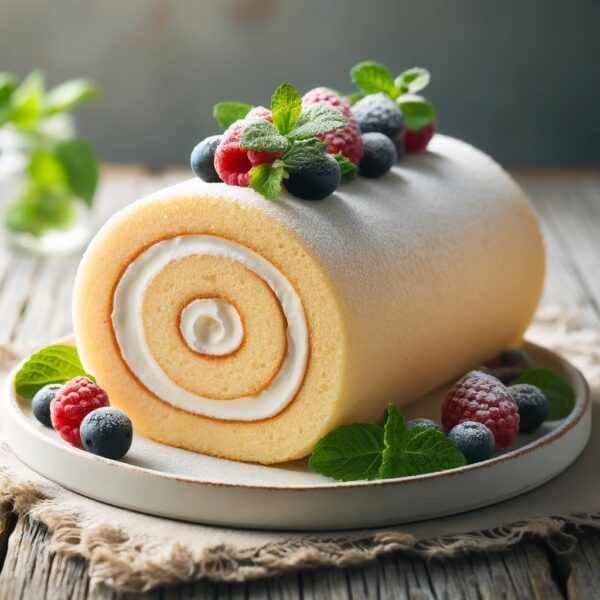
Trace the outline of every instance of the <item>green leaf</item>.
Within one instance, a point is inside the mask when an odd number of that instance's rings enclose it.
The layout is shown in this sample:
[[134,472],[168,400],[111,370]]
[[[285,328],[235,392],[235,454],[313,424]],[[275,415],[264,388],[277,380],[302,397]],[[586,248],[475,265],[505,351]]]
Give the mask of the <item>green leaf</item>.
[[352,105],[359,101],[360,100],[365,97],[364,93],[358,92],[360,93],[355,93],[347,95],[346,97],[348,100]]
[[11,110],[11,101],[12,95],[16,87],[16,79],[13,74],[2,72],[0,75],[0,126],[4,124],[9,119]]
[[294,86],[288,83],[282,83],[274,92],[271,99],[271,107],[273,123],[281,135],[285,135],[294,128],[300,117],[302,109],[302,98]]
[[367,94],[383,92],[395,99],[399,94],[389,71],[386,67],[378,63],[370,61],[366,61],[357,64],[351,70],[351,76],[353,81],[357,87]]
[[74,208],[74,200],[71,194],[64,186],[42,187],[32,182],[27,189],[22,197],[10,206],[6,213],[5,222],[8,229],[14,232],[29,233],[35,236],[40,236],[49,230],[67,228],[73,221],[75,215]]
[[433,107],[425,99],[408,99],[403,102],[402,95],[398,100],[399,107],[403,115],[404,121],[406,128],[416,130],[420,129],[431,123],[435,122],[435,113]]
[[442,433],[431,429],[416,427],[399,429],[396,421],[387,421],[391,424],[385,426],[395,428],[386,438],[386,446],[384,450],[380,474],[380,478],[392,478],[413,476],[455,468],[466,465],[466,459],[456,444]]
[[372,423],[358,424],[340,426],[323,437],[315,446],[309,462],[309,468],[316,472],[328,477],[343,481],[365,479],[370,480],[378,478],[382,460],[382,453],[384,442],[384,433],[382,428]]
[[66,174],[66,181],[73,195],[84,201],[87,206],[91,206],[98,181],[98,161],[94,150],[87,142],[80,140],[68,140],[58,144],[55,149],[55,155],[57,159],[61,164]]
[[332,156],[338,163],[340,167],[341,174],[344,179],[349,180],[353,178],[356,173],[358,168],[356,164],[351,161],[342,154],[338,152]]
[[13,93],[11,101],[10,121],[18,128],[24,130],[30,130],[35,126],[42,116],[42,111],[44,99],[44,78],[42,73],[36,70],[29,74],[25,79]]
[[285,175],[285,166],[282,160],[276,160],[272,163],[266,163],[253,167],[250,174],[250,181],[249,186],[270,201],[276,201],[280,192],[282,181]]
[[287,152],[283,155],[282,159],[286,166],[293,169],[301,165],[315,160],[323,156],[327,153],[327,144],[315,138],[305,140],[301,140],[293,142]]
[[19,370],[15,378],[15,390],[18,395],[30,400],[38,390],[48,384],[62,384],[77,376],[84,376],[94,380],[83,368],[77,350],[74,346],[62,345],[51,345],[32,355]]
[[529,384],[539,388],[544,394],[548,400],[549,408],[548,420],[556,420],[566,418],[572,411],[575,406],[575,392],[569,383],[553,370],[545,368],[532,368],[526,370],[517,378],[511,382],[511,386],[519,384]]
[[252,107],[250,104],[239,102],[219,102],[213,106],[213,116],[218,123],[223,129],[227,129],[232,124],[236,121],[245,118]]
[[425,69],[416,67],[403,71],[394,81],[396,87],[399,89],[402,94],[409,93],[417,93],[426,87],[430,81],[430,73]]
[[260,151],[272,153],[277,152],[285,152],[289,146],[288,140],[278,132],[275,126],[270,122],[263,119],[260,119],[251,123],[244,129],[240,143],[241,147],[245,149]]
[[49,116],[68,111],[81,104],[89,100],[97,94],[98,90],[96,85],[91,81],[87,79],[75,79],[61,84],[49,91],[45,97],[43,110],[45,115]]
[[313,105],[303,110],[297,124],[288,134],[288,138],[292,140],[301,140],[316,137],[337,129],[346,123],[346,119],[341,112],[332,107],[324,105]]
[[39,187],[50,187],[64,184],[66,179],[65,171],[61,163],[51,152],[44,150],[37,150],[32,155],[28,167],[28,174],[31,180]]

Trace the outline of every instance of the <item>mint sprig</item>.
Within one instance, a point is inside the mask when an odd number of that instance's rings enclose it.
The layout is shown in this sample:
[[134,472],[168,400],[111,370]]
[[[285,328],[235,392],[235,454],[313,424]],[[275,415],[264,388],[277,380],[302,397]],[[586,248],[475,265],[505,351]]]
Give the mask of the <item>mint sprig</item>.
[[367,61],[359,63],[352,68],[351,75],[353,82],[365,94],[384,93],[397,102],[404,116],[405,126],[409,129],[419,129],[435,121],[436,117],[433,107],[426,99],[415,95],[426,87],[430,81],[430,73],[425,69],[416,67],[405,70],[394,79],[386,67],[376,62]]
[[84,376],[94,381],[93,377],[86,372],[82,365],[76,347],[67,345],[51,345],[34,354],[28,359],[17,373],[15,379],[15,390],[18,395],[31,400],[37,391],[46,385],[53,383],[62,384],[77,376]]
[[280,158],[270,165],[265,164],[254,167],[250,173],[250,187],[271,201],[275,201],[279,194],[283,180],[288,176],[290,170],[324,156],[327,152],[327,145],[316,138],[321,135],[337,129],[346,123],[346,119],[341,112],[330,106],[318,105],[302,108],[302,97],[291,83],[282,83],[275,91],[271,98],[272,123],[263,119],[258,119],[247,126],[242,133],[240,144],[243,149],[280,154]]
[[249,104],[241,102],[235,102],[220,102],[214,105],[213,110],[213,116],[217,122],[223,129],[227,129],[232,124],[236,121],[245,118],[249,112],[253,107]]
[[373,423],[359,423],[341,426],[324,436],[315,446],[308,465],[314,471],[328,477],[342,481],[382,479],[412,476],[460,467],[466,465],[466,459],[454,442],[438,431],[421,427],[406,428],[402,412],[391,403],[385,413],[385,423],[383,428]]
[[341,175],[344,179],[349,180],[353,178],[356,173],[358,169],[357,165],[351,161],[349,159],[339,152],[335,154],[334,153],[333,158],[338,162],[339,168],[340,166]]
[[539,388],[544,394],[548,401],[549,412],[547,419],[552,420],[564,419],[570,414],[575,406],[575,393],[571,385],[567,382],[557,373],[551,369],[543,368],[531,368],[526,370],[517,378],[511,382],[510,386],[521,384],[529,384]]

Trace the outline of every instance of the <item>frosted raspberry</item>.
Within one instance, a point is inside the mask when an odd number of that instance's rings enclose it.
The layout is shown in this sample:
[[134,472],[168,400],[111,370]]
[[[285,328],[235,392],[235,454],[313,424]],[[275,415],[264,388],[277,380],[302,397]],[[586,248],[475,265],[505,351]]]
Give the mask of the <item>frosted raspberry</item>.
[[512,444],[519,429],[519,416],[517,406],[506,387],[499,380],[492,376],[478,371],[472,371],[466,375],[455,384],[448,394],[442,406],[442,423],[446,431],[450,431],[459,423],[467,421],[477,421],[487,426],[494,435],[498,447],[506,448]]
[[246,119],[236,121],[224,132],[222,140],[215,152],[215,168],[222,181],[229,185],[245,187],[249,186],[250,172],[251,168],[260,164],[273,162],[282,155],[278,153],[271,153],[246,150],[241,147],[240,142],[244,129],[252,122],[260,118],[271,120],[271,112],[261,107],[255,107]]
[[363,148],[361,132],[352,113],[349,101],[341,97],[331,90],[321,87],[312,90],[303,96],[303,102],[304,106],[309,106],[319,104],[325,104],[333,107],[340,111],[347,119],[347,123],[341,127],[333,131],[318,137],[328,145],[328,153],[333,154],[340,153],[353,162],[358,165],[362,159],[363,155]]
[[63,385],[57,393],[50,406],[51,420],[54,428],[64,440],[76,447],[82,448],[80,436],[80,427],[83,420],[88,414],[99,408],[109,406],[108,394],[98,386],[85,377],[76,377]]
[[431,123],[418,130],[405,128],[403,136],[404,147],[406,152],[412,153],[425,150],[428,144],[432,138],[435,132],[435,123]]

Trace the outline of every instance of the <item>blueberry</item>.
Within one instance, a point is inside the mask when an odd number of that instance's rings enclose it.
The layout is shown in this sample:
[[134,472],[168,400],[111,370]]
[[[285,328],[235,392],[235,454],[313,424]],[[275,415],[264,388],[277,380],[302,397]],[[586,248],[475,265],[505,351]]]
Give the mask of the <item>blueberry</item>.
[[360,128],[362,133],[366,133],[375,132],[384,134],[394,142],[401,138],[404,128],[402,113],[396,103],[391,100],[384,94],[372,94],[363,98],[353,105],[352,112]]
[[306,200],[321,200],[334,192],[337,188],[339,184],[341,176],[340,168],[336,160],[331,155],[326,155],[317,160],[299,165],[291,171],[288,178],[284,180],[284,186],[293,195]]
[[526,353],[519,349],[507,349],[501,353],[499,358],[502,366],[513,366],[522,368],[524,370],[532,367],[532,362]]
[[374,133],[366,133],[362,135],[364,155],[359,167],[360,174],[369,178],[379,178],[389,171],[393,165],[397,162],[397,153],[396,146],[385,134],[372,132]]
[[53,427],[50,415],[50,405],[57,392],[62,386],[59,384],[50,384],[41,388],[34,396],[32,400],[32,411],[37,420],[44,425],[51,428]]
[[465,421],[457,425],[449,432],[448,437],[455,442],[464,455],[468,463],[471,464],[487,460],[491,457],[495,447],[495,439],[491,430],[481,423],[473,421]]
[[206,138],[197,145],[192,152],[190,162],[192,170],[196,176],[205,181],[212,183],[221,181],[214,165],[215,152],[217,147],[222,139],[221,135],[215,135]]
[[443,429],[439,424],[432,420],[424,418],[419,418],[408,421],[406,424],[407,428],[417,427],[421,427],[438,431],[442,433],[445,433]]
[[84,418],[80,428],[81,441],[84,448],[89,452],[106,458],[118,460],[125,456],[131,446],[133,437],[133,430],[131,421],[123,412],[111,407],[103,407],[93,411]]
[[548,415],[548,400],[542,391],[538,388],[529,384],[517,384],[508,388],[509,392],[516,403],[520,419],[519,432],[524,433],[528,433],[533,431],[539,427],[546,419]]

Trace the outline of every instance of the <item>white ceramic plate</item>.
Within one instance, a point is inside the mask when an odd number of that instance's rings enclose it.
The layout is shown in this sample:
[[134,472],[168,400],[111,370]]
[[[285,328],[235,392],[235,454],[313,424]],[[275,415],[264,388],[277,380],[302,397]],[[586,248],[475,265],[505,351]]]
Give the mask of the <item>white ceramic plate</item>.
[[[591,413],[589,389],[581,373],[558,355],[529,343],[526,348],[537,365],[551,367],[563,375],[575,389],[578,404],[571,415],[563,421],[549,422],[532,434],[518,436],[517,444],[510,451],[483,463],[427,475],[370,482],[337,483],[309,471],[305,461],[269,466],[240,463],[192,453],[158,444],[136,435],[131,451],[123,462],[115,462],[80,451],[61,441],[56,433],[35,421],[28,403],[21,403],[14,394],[13,373],[8,381],[1,408],[0,418],[8,444],[21,460],[43,476],[85,496],[136,511],[194,522],[247,528],[316,530],[354,528],[390,525],[453,514],[492,504],[528,491],[556,476],[573,462],[588,441],[591,429]],[[403,409],[407,419],[422,417],[439,418],[439,409],[446,390],[439,391]]]

